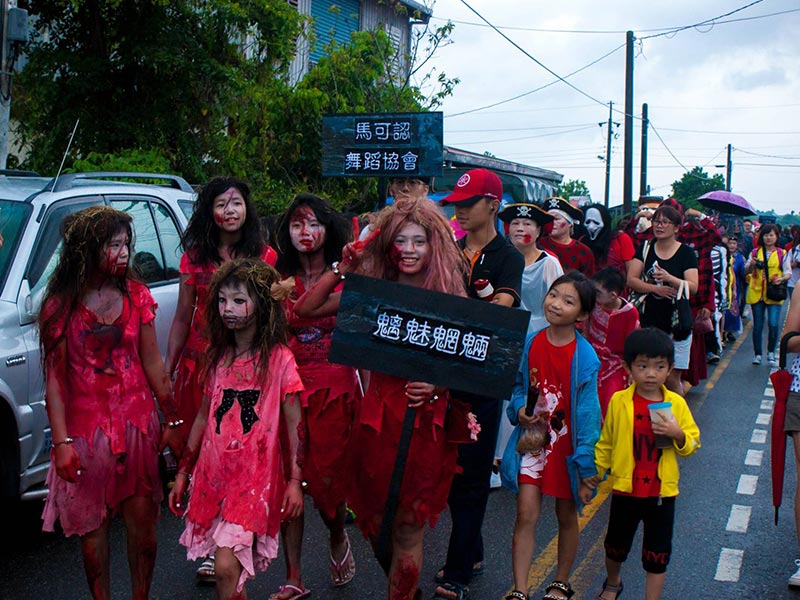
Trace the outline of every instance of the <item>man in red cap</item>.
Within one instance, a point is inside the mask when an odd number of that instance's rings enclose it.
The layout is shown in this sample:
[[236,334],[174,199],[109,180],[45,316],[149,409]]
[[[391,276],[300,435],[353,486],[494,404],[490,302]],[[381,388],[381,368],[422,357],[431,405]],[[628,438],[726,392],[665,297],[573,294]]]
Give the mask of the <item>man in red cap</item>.
[[[483,567],[483,543],[481,530],[489,493],[494,454],[502,404],[500,400],[468,393],[453,391],[452,396],[469,403],[481,426],[481,433],[476,443],[459,446],[459,463],[463,472],[455,476],[448,501],[452,519],[452,528],[446,563],[435,579],[441,584],[435,590],[435,598],[460,599],[467,598],[469,582],[474,573]],[[502,182],[496,174],[486,169],[473,169],[462,175],[451,194],[440,201],[442,205],[453,204],[457,223],[467,234],[458,242],[471,265],[467,283],[468,295],[510,307],[519,306],[524,257],[506,239],[498,234],[495,223],[502,192]]]

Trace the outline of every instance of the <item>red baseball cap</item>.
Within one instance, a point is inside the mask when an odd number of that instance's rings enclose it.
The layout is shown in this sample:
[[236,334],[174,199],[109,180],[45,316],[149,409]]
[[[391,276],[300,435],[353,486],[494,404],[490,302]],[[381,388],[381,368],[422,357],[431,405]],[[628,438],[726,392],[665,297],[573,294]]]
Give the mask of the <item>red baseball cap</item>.
[[465,173],[458,179],[454,191],[440,201],[440,205],[459,204],[463,206],[470,206],[476,203],[480,198],[501,199],[503,191],[501,180],[495,173],[486,169],[480,168],[471,170]]

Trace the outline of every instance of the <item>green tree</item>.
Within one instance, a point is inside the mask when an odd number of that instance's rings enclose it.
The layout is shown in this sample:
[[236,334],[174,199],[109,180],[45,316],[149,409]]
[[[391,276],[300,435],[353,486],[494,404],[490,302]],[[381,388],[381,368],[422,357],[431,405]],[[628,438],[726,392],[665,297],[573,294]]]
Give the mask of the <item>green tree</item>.
[[572,196],[591,196],[586,182],[583,180],[567,180],[560,183],[557,189],[557,195],[566,199],[568,199]]
[[[123,164],[149,171],[154,159],[165,158],[173,171],[198,184],[221,172],[247,178],[262,211],[278,213],[298,190],[328,194],[337,206],[361,210],[371,207],[375,199],[375,180],[321,179],[320,123],[323,113],[433,110],[459,81],[432,70],[421,70],[435,50],[448,42],[453,25],[415,29],[411,53],[401,57],[384,31],[355,32],[349,45],[330,44],[324,57],[297,86],[290,86],[288,74],[296,43],[304,30],[302,16],[284,0],[217,0],[213,3],[182,0],[30,0],[29,9],[41,34],[28,48],[28,63],[19,77],[13,115],[18,137],[27,153],[20,167],[55,173],[76,120],[81,120],[65,164],[74,169],[102,164]],[[413,78],[403,77],[398,65],[408,65]],[[395,0],[385,0],[401,12],[407,8]]]
[[686,208],[694,208],[700,210],[704,210],[702,206],[696,199],[708,192],[716,190],[724,190],[725,186],[724,177],[720,174],[715,174],[712,178],[700,167],[696,167],[685,173],[680,180],[673,182],[672,187],[672,197],[679,201]]

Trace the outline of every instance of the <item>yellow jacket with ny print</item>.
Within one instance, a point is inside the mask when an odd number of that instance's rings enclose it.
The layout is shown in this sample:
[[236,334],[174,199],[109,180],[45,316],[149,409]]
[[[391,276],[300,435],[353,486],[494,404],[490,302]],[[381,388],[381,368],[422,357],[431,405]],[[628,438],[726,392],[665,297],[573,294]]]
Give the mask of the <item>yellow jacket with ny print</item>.
[[[632,479],[635,462],[633,448],[634,404],[633,399],[635,384],[631,386],[614,394],[610,402],[599,440],[595,446],[595,460],[598,472],[601,477],[610,470],[614,490],[629,493],[632,489]],[[685,436],[684,446],[680,447],[674,442],[672,447],[663,449],[658,465],[658,475],[661,482],[661,496],[670,497],[678,495],[679,470],[677,456],[689,456],[700,447],[700,433],[684,398],[662,386],[664,401],[672,403],[672,411]]]

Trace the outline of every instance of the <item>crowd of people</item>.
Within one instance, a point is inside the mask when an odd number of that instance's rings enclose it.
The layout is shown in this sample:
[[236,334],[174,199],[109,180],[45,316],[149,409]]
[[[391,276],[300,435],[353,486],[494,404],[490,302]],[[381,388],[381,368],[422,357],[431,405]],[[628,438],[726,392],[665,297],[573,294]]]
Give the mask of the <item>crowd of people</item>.
[[[647,598],[661,597],[670,556],[679,474],[677,456],[689,456],[700,446],[699,433],[683,395],[741,332],[745,306],[753,317],[753,364],[762,363],[764,317],[768,323],[767,360],[774,365],[781,304],[793,295],[787,326],[800,329],[800,228],[786,245],[777,226],[735,222],[731,227],[669,199],[654,205],[643,202],[637,214],[617,228],[604,205],[574,206],[564,198],[502,206],[502,181],[490,170],[476,169],[464,174],[442,204],[452,205],[462,238],[428,195],[428,181],[411,177],[390,182],[394,202],[370,218],[366,228],[349,221],[320,196],[300,193],[288,206],[268,243],[245,182],[229,177],[214,178],[199,191],[195,211],[184,235],[177,308],[163,362],[154,331],[155,301],[128,268],[134,236],[129,216],[107,206],[88,208],[65,219],[60,260],[48,284],[39,322],[53,447],[43,528],[80,536],[83,561],[92,598],[110,598],[109,522],[120,514],[126,527],[133,599],[148,598],[156,557],[156,525],[163,496],[158,454],[167,447],[179,460],[168,508],[186,521],[180,540],[190,560],[201,560],[197,578],[215,583],[220,599],[246,598],[246,581],[270,566],[282,539],[287,578],[269,600],[297,600],[311,596],[301,570],[304,495],[310,496],[328,531],[331,585],[348,585],[357,573],[345,519],[352,514],[387,575],[387,599],[420,599],[425,530],[448,507],[453,522],[446,556],[435,578],[434,598],[468,599],[471,580],[484,570],[482,527],[493,471],[500,470],[502,485],[518,494],[512,549],[513,588],[505,600],[528,600],[526,585],[543,495],[554,497],[558,534],[558,564],[554,580],[545,587],[545,600],[569,599],[574,593],[569,581],[579,544],[578,515],[610,472],[613,495],[605,544],[607,577],[598,598],[612,600],[623,592],[621,571],[640,521],[645,529],[642,553]],[[513,394],[507,401],[429,383],[423,371],[415,381],[331,363],[328,356],[344,284],[352,273],[531,312]],[[794,362],[793,399],[800,424],[800,362]],[[405,476],[392,480],[397,453],[405,453]],[[414,418],[409,442],[400,448],[407,414]],[[788,423],[800,462],[800,429]]]

